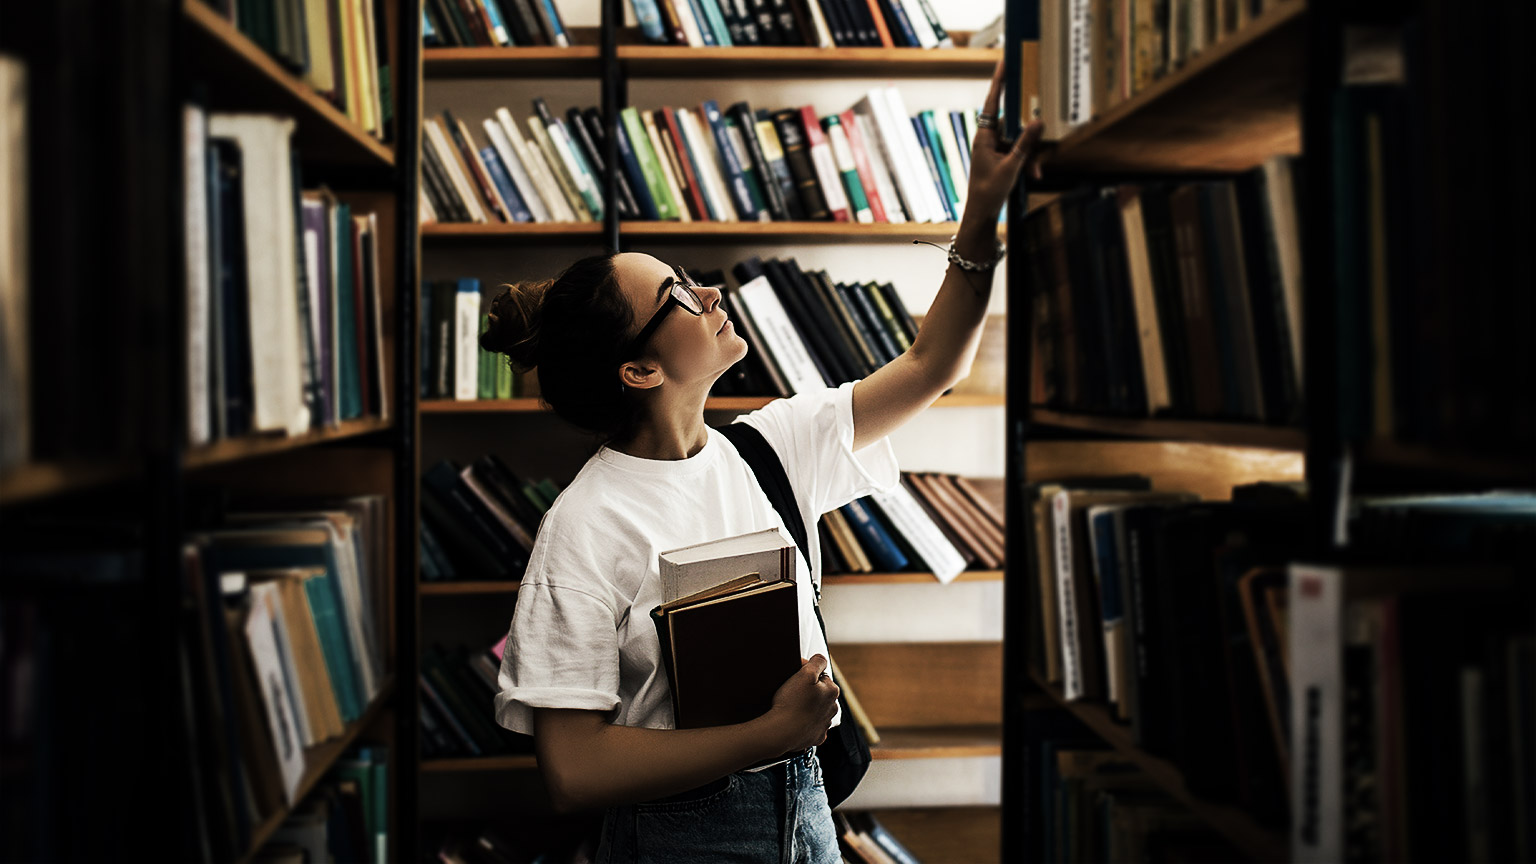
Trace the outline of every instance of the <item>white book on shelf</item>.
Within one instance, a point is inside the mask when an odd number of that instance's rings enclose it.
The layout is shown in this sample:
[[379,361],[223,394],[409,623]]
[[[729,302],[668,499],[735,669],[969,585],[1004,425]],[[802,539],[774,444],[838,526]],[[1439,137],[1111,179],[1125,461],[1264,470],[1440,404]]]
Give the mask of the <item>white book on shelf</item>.
[[905,150],[912,161],[914,176],[918,182],[918,195],[922,196],[925,210],[931,217],[930,221],[939,222],[949,221],[947,210],[940,198],[925,156],[912,123],[912,114],[908,111],[900,91],[896,86],[888,85],[879,89],[884,95],[891,112],[892,118]]
[[910,23],[912,28],[920,43],[919,47],[926,49],[939,47],[940,43],[918,0],[892,0],[892,2],[900,3],[903,10]]
[[1077,628],[1082,626],[1082,616],[1077,608],[1073,582],[1073,570],[1070,525],[1070,493],[1064,490],[1055,493],[1050,502],[1050,534],[1053,543],[1060,643],[1063,695],[1068,700],[1082,699],[1085,693],[1082,671],[1082,659],[1077,649],[1078,642]]
[[1287,639],[1292,679],[1290,700],[1292,837],[1291,854],[1296,862],[1334,862],[1344,860],[1343,781],[1340,771],[1343,761],[1343,647],[1344,573],[1337,567],[1291,564],[1288,569],[1288,592]]
[[848,211],[849,221],[857,221],[853,214],[849,197],[840,177],[829,139],[814,112],[802,110],[801,119],[806,128],[806,150],[810,156],[813,169],[826,201],[828,211],[834,214],[839,211]]
[[461,279],[456,292],[454,346],[454,398],[460,400],[474,400],[478,398],[478,365],[481,299],[477,280]]
[[468,211],[472,222],[479,223],[489,222],[489,218],[481,203],[476,189],[470,178],[464,175],[460,159],[455,157],[455,150],[440,122],[437,118],[423,118],[423,130],[426,136],[423,146],[432,146],[439,162],[444,168],[455,191]]
[[483,121],[483,127],[491,143],[506,168],[512,182],[536,222],[548,222],[553,219],[518,152],[499,120],[488,118]]
[[1095,107],[1093,103],[1092,70],[1093,66],[1091,34],[1091,0],[1070,0],[1068,11],[1068,28],[1067,97],[1067,122],[1069,127],[1081,124],[1092,118]]
[[257,602],[256,585],[251,585],[252,600],[245,628],[245,636],[249,645],[257,690],[261,696],[274,749],[273,756],[280,767],[286,801],[289,806],[294,805],[305,767],[304,740],[298,726],[275,640],[271,592],[261,602]]
[[424,186],[419,191],[418,203],[419,225],[425,225],[435,223],[439,221],[436,212],[432,207]]
[[210,399],[210,365],[209,341],[212,270],[210,255],[210,215],[208,207],[207,114],[202,107],[189,104],[183,106],[184,219],[186,283],[185,351],[186,355],[187,443],[191,446],[206,444],[212,439],[212,403]]
[[911,492],[903,485],[897,484],[888,490],[871,492],[871,497],[889,519],[895,529],[899,531],[941,583],[950,583],[965,569],[966,563],[961,554],[912,496]]
[[0,469],[27,462],[31,455],[31,411],[29,311],[28,127],[27,68],[16,58],[0,55]]
[[296,232],[294,222],[291,136],[297,124],[292,118],[271,115],[214,113],[209,115],[209,136],[235,140],[241,151],[241,186],[246,248],[267,253],[246,255],[247,297],[247,325],[250,332],[252,385],[254,393],[253,430],[285,430],[290,435],[299,435],[310,427],[309,411],[304,402],[298,301]]
[[[598,187],[596,178],[587,173],[577,158],[574,147],[562,125],[558,121],[551,124],[544,124],[545,134],[549,137],[551,145],[578,193],[595,219],[602,219],[603,201],[603,192]],[[529,120],[544,122],[535,116]]]
[[824,389],[826,382],[813,361],[798,329],[794,326],[765,275],[760,275],[737,288],[737,294],[760,333],[767,349],[782,372],[792,392],[799,393]]
[[700,27],[708,27],[707,22],[699,22],[693,12],[692,7],[688,0],[674,0],[673,4],[687,43],[688,47],[706,47]]
[[590,222],[595,221],[582,196],[579,188],[556,151],[545,127],[539,117],[529,116],[526,121],[530,135],[530,148],[540,153],[548,170],[553,177],[560,192],[569,204],[577,220],[581,222]]
[[551,221],[562,222],[573,222],[578,221],[575,213],[560,191],[540,152],[526,140],[509,110],[501,107],[496,113],[496,118],[517,156],[526,170],[549,214]]
[[[856,166],[846,132],[838,119],[834,116],[830,120],[837,120],[823,127],[840,184],[855,183],[859,182]],[[865,191],[865,202],[863,208],[856,208],[851,190],[844,186],[845,196],[851,220],[860,223],[874,223],[874,218],[868,203],[868,195]]]
[[666,146],[664,139],[666,133],[657,127],[652,111],[639,111],[639,116],[655,154],[665,182],[677,206],[679,222],[690,222],[694,221],[689,210],[675,171],[673,167],[672,150]]
[[[468,153],[464,154],[471,170],[488,179],[492,176],[463,121],[455,117],[454,120],[461,139],[466,142]],[[514,222],[511,207],[502,195],[499,188],[493,180],[487,183],[493,214],[499,222]]]
[[875,134],[866,136],[866,144],[872,141],[889,168],[894,180],[905,213],[912,222],[920,223],[933,221],[924,205],[925,199],[919,197],[911,163],[897,133],[888,104],[879,88],[873,88],[853,106],[856,117],[866,117]]
[[815,38],[814,47],[829,48],[838,47],[832,37],[831,32],[819,2],[810,2],[805,5],[809,11],[811,27]]
[[[326,333],[327,315],[322,304],[329,301],[322,296],[326,289],[322,269],[325,259],[322,248],[323,231],[312,230],[306,225],[303,229],[303,251],[309,299],[311,330],[315,340],[317,361],[323,361],[326,352],[320,352],[320,344],[336,344],[329,341]],[[319,220],[325,220],[325,204],[307,193],[301,202],[301,221],[307,221],[309,213]],[[327,379],[334,383],[335,378],[330,377],[327,370],[321,370],[317,367],[321,380],[319,384],[322,397],[315,411],[325,410]],[[328,425],[329,420],[327,416],[322,424]]]
[[722,177],[714,148],[703,132],[699,119],[691,109],[677,108],[677,116],[688,145],[695,157],[696,173],[701,173],[703,190],[709,200],[710,207],[722,217],[718,221],[736,222],[740,220]]
[[902,224],[909,221],[905,208],[894,183],[888,158],[871,115],[853,112],[854,123],[863,144],[881,203],[886,215],[886,221],[893,224]]
[[957,141],[948,111],[934,111],[934,125],[939,137],[939,144],[946,162],[948,174],[958,199],[957,212],[963,213],[968,196],[968,184],[969,180],[964,163],[960,157],[960,149],[964,142]]

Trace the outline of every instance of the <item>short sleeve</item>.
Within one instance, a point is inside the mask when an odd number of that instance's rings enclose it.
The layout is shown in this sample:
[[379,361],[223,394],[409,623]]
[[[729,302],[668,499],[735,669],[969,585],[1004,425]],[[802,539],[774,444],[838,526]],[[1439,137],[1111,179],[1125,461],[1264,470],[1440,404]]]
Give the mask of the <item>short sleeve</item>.
[[525,734],[533,734],[533,708],[570,708],[613,712],[620,704],[620,652],[618,630],[619,612],[612,599],[601,596],[601,584],[592,584],[591,589],[556,583],[584,570],[589,573],[595,562],[580,559],[587,544],[555,541],[552,531],[541,535],[519,590],[508,639],[503,650],[494,705],[496,721],[503,727]]
[[847,382],[835,388],[811,391],[774,401],[740,419],[758,429],[780,457],[802,510],[806,512],[812,524],[822,514],[876,491],[888,490],[900,482],[899,466],[888,438],[882,438],[856,452],[852,449],[854,434],[852,395],[856,382]]

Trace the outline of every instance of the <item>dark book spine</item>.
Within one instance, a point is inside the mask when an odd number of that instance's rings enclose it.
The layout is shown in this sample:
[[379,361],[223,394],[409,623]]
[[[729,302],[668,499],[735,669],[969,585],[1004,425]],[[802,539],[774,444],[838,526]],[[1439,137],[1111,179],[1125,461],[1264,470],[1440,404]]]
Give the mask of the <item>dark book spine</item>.
[[1242,398],[1238,391],[1239,381],[1236,343],[1238,336],[1230,304],[1229,274],[1226,269],[1223,216],[1218,199],[1222,191],[1221,182],[1203,182],[1196,185],[1198,196],[1198,228],[1203,256],[1206,298],[1209,305],[1211,325],[1214,334],[1220,382],[1218,415],[1235,419],[1241,416]]
[[788,221],[789,213],[778,180],[766,156],[756,130],[756,116],[747,102],[738,102],[727,110],[747,148],[755,175],[773,219],[777,221]]
[[845,14],[848,18],[859,45],[867,47],[883,47],[869,10],[866,0],[841,0],[844,6]]
[[853,309],[862,319],[873,342],[872,347],[878,346],[878,353],[881,357],[881,366],[892,361],[901,354],[902,350],[888,331],[883,320],[866,293],[863,285],[856,283],[838,283],[838,288]]
[[772,0],[749,0],[749,7],[754,20],[757,24],[758,35],[762,45],[784,45],[782,34],[777,30]]
[[809,220],[824,221],[830,219],[826,198],[821,190],[808,148],[799,111],[794,109],[785,109],[772,113],[772,119],[783,149],[785,160],[793,177],[800,200]]
[[881,367],[887,360],[884,348],[869,328],[860,311],[848,295],[844,286],[833,282],[822,272],[817,275],[823,283],[845,317],[846,322],[856,336],[866,360],[866,375]]
[[880,0],[880,9],[886,20],[888,29],[891,34],[894,47],[920,47],[920,43],[910,22],[899,0]]
[[898,322],[906,333],[908,343],[915,342],[918,331],[918,326],[908,310],[891,282],[878,283],[876,287],[897,317]]
[[883,572],[899,572],[908,568],[909,561],[891,537],[865,506],[869,498],[853,500],[841,508],[862,547],[873,563]]
[[810,350],[811,357],[827,382],[828,386],[835,386],[850,379],[837,353],[827,341],[811,309],[806,306],[790,273],[790,265],[780,260],[771,259],[763,263],[770,283],[804,342]]
[[865,341],[850,311],[835,291],[824,272],[806,272],[806,277],[822,306],[827,309],[840,337],[847,347],[860,377],[866,376],[877,368],[875,356]]
[[729,8],[729,19],[733,44],[738,45],[756,45],[763,44],[756,19],[747,0],[722,0],[725,6]]
[[792,393],[782,372],[766,348],[753,320],[732,290],[726,294],[728,302],[728,313],[736,324],[736,328],[749,346],[748,356],[742,361],[756,372],[755,378],[762,385],[758,395],[789,397]]
[[772,0],[776,26],[782,36],[782,44],[787,45],[798,46],[807,44],[804,31],[802,30],[789,0]]
[[836,322],[836,309],[825,304],[809,278],[794,258],[790,257],[785,261],[784,270],[812,326],[819,331],[821,341],[827,348],[840,371],[840,383],[855,380],[863,376],[863,367],[855,348],[845,340]]
[[1215,323],[1212,319],[1205,265],[1197,187],[1189,185],[1177,188],[1168,198],[1176,247],[1181,289],[1180,295],[1189,372],[1191,377],[1193,410],[1200,416],[1211,417],[1220,415],[1223,403]]

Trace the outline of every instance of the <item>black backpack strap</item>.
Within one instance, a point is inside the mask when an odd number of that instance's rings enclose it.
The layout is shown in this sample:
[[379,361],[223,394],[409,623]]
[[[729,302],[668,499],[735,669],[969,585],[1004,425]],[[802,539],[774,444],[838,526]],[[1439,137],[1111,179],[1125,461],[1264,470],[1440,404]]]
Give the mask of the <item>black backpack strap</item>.
[[[809,551],[807,527],[796,505],[794,494],[782,462],[771,446],[756,428],[746,423],[734,422],[717,428],[736,448],[755,476],[764,492],[779,514],[789,532],[809,564]],[[819,602],[819,587],[814,592]],[[817,614],[820,619],[818,602]]]

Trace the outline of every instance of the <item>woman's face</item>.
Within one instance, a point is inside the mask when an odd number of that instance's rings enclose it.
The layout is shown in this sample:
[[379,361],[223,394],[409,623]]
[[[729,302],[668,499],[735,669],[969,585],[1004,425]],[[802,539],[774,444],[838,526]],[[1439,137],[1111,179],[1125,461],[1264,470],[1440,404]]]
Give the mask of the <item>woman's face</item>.
[[[747,344],[738,334],[720,302],[721,290],[714,287],[695,287],[695,292],[703,303],[703,314],[695,316],[674,303],[634,358],[627,358],[652,371],[659,368],[661,380],[676,383],[703,382],[706,387],[747,354]],[[628,335],[632,340],[668,301],[676,274],[671,264],[644,253],[620,253],[614,260],[619,286],[633,308],[635,322]]]

